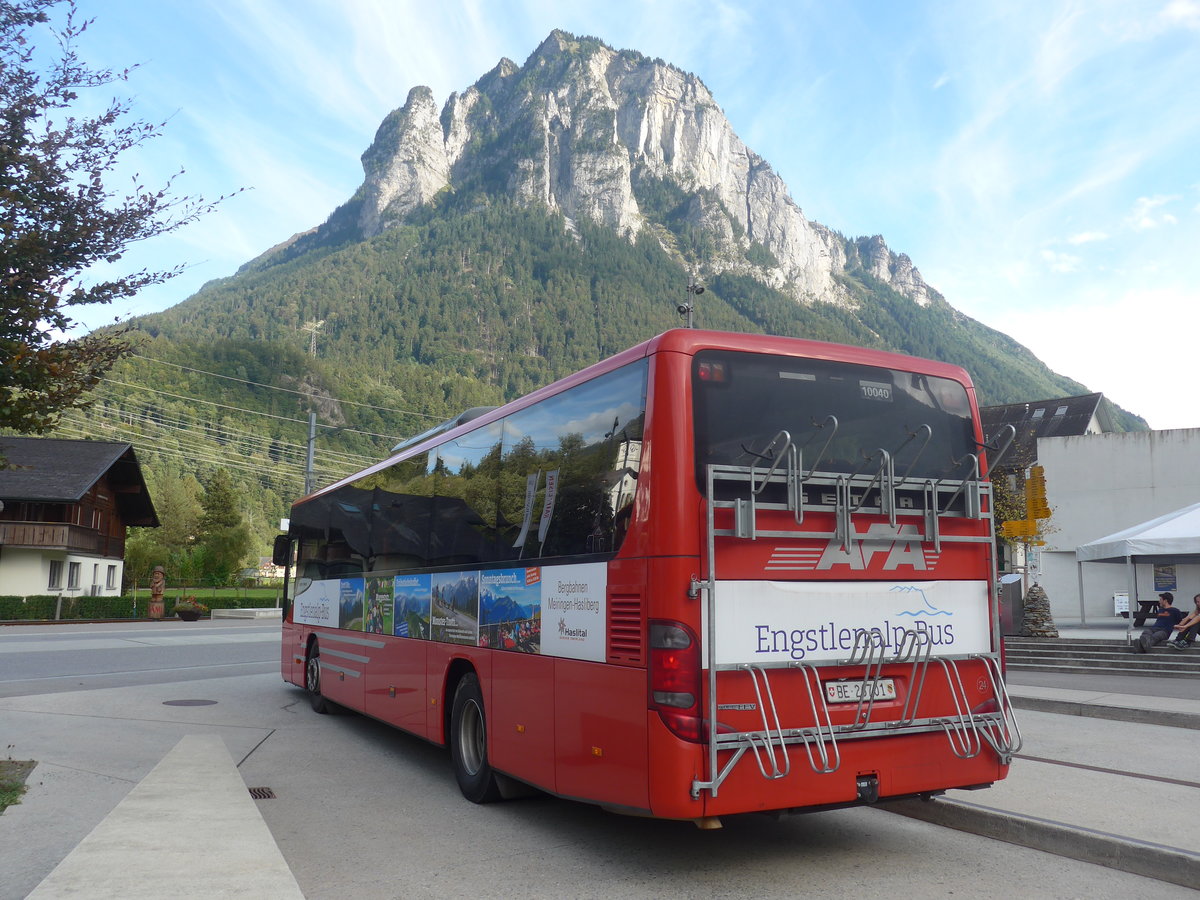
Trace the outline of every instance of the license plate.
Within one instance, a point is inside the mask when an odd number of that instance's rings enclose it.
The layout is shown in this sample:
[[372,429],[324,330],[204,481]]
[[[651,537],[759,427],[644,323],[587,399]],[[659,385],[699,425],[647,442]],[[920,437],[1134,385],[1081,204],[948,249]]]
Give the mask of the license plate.
[[824,683],[828,702],[857,702],[865,698],[870,699],[873,692],[873,700],[884,700],[895,699],[896,695],[894,680],[890,678],[883,678],[875,682],[851,681],[833,681]]

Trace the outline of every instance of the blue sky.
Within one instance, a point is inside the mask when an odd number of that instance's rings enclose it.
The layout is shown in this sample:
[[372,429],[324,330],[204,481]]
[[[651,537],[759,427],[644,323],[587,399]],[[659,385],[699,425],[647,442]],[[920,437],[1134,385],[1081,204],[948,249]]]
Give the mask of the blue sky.
[[82,13],[97,18],[80,48],[90,63],[118,68],[140,63],[123,89],[141,119],[168,120],[164,135],[138,151],[129,164],[152,182],[184,169],[176,188],[208,198],[250,187],[194,226],[135,247],[130,265],[190,265],[185,275],[120,307],[81,311],[89,327],[173,305],[282,240],[320,222],[362,182],[360,159],[380,122],[417,84],[431,87],[439,105],[507,57],[521,64],[554,27],[661,58],[702,77],[741,138],[777,170],[808,217],[850,236],[880,234],[958,309],[1020,340],[1051,367],[1147,418],[1153,428],[1200,427],[1196,383],[1200,322],[1200,0],[974,0],[970,2],[701,2],[669,0],[411,2],[396,0],[79,0]]

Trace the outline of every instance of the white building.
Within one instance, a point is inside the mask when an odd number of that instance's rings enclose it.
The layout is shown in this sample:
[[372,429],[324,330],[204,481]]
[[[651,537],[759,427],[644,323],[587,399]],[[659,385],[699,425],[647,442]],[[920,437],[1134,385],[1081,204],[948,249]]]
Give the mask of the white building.
[[0,596],[56,595],[68,599],[83,596],[121,596],[126,531],[129,526],[157,527],[159,523],[132,445],[127,443],[7,436],[0,438],[0,455],[6,463],[0,467]]
[[[1079,546],[1200,501],[1200,428],[1163,431],[1091,434],[1038,438],[1036,456],[1045,469],[1047,495],[1052,513],[1040,558],[1040,583],[1049,596],[1054,619],[1114,622],[1114,594],[1132,589],[1125,565],[1093,562],[1084,564],[1082,607],[1080,597],[1080,570],[1074,555]],[[1156,566],[1148,562],[1134,566],[1136,597],[1130,597],[1130,608],[1136,599],[1153,600],[1161,590],[1171,590],[1180,609],[1191,609],[1191,597],[1200,591],[1200,564],[1159,561],[1156,584]]]

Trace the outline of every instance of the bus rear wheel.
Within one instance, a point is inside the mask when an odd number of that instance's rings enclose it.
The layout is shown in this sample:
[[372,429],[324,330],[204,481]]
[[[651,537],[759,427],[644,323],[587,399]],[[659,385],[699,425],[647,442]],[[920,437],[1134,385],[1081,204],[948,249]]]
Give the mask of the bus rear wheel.
[[472,672],[462,678],[456,689],[452,706],[450,739],[452,761],[457,782],[464,797],[474,803],[488,803],[500,799],[500,788],[495,774],[488,763],[486,724],[483,699],[477,676]]
[[321,694],[320,687],[320,658],[319,643],[314,639],[310,646],[305,665],[305,687],[309,695],[310,703],[313,710],[320,714],[326,714],[332,712],[332,703]]

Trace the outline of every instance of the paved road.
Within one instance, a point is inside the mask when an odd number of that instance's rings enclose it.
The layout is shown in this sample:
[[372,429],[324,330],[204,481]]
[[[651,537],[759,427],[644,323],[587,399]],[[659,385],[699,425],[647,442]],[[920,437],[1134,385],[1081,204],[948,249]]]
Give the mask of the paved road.
[[168,619],[153,623],[124,623],[0,626],[0,698],[126,686],[278,672],[280,623],[267,624],[230,619],[191,623]]
[[[461,799],[443,750],[359,716],[317,716],[300,690],[282,683],[277,673],[278,624],[224,622],[64,628],[43,637],[29,627],[0,629],[0,732],[11,756],[39,760],[26,800],[0,817],[0,900],[23,898],[185,734],[220,734],[249,787],[270,787],[277,797],[258,806],[307,898],[580,897],[608,898],[753,896],[776,897],[1117,897],[1160,898],[1195,896],[1187,889],[955,831],[874,809],[857,809],[786,818],[730,818],[721,832],[699,832],[689,824],[624,818],[584,805],[543,796],[480,808]],[[1026,728],[1026,751],[1047,755],[1078,727],[1078,719],[1041,714]],[[72,670],[75,687],[54,673],[54,664]],[[259,673],[227,673],[256,665]],[[201,705],[174,705],[179,701],[212,701]]]

